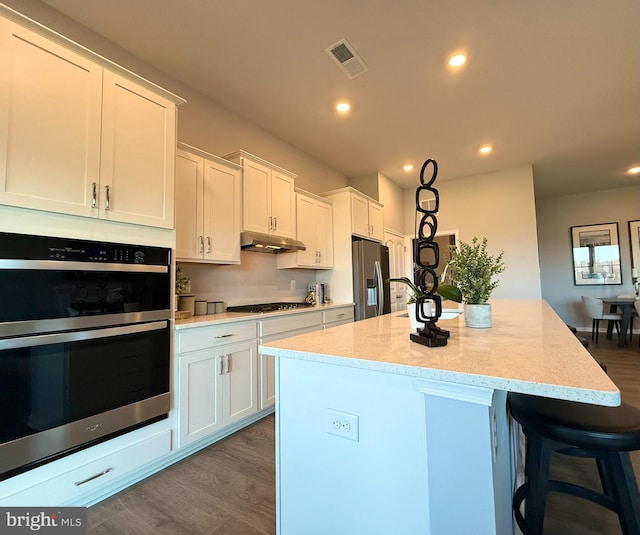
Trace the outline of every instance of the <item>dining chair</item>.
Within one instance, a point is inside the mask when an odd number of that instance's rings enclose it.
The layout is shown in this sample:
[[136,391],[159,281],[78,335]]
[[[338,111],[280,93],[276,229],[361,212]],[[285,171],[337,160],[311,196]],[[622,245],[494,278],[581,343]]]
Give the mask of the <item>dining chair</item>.
[[616,327],[616,331],[620,337],[620,325],[622,317],[622,313],[605,313],[603,300],[587,296],[582,296],[581,298],[586,315],[592,319],[592,340],[594,340],[596,344],[598,343],[599,325],[600,320],[604,320],[613,321]]
[[[638,310],[637,312],[637,307],[632,308],[632,312],[629,324],[629,343],[631,343],[633,336],[633,327],[634,319],[639,316]],[[634,293],[628,293],[626,294],[621,294],[617,295],[617,298],[626,299],[633,299],[637,302],[640,298]]]

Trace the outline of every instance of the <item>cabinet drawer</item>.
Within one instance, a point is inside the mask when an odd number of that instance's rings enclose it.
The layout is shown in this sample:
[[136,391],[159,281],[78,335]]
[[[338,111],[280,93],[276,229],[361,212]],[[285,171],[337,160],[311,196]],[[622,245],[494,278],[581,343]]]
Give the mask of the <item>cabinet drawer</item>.
[[353,321],[354,317],[354,309],[351,307],[347,308],[339,308],[327,310],[323,312],[324,316],[324,323],[326,324],[336,322],[342,322]]
[[319,310],[314,312],[301,314],[294,314],[268,319],[262,320],[260,333],[261,337],[313,327],[321,328],[322,324],[322,314]]
[[177,345],[177,353],[183,353],[198,350],[216,347],[225,344],[237,342],[257,338],[257,322],[244,322],[242,323],[228,324],[187,330],[179,333]]
[[93,492],[101,486],[107,484],[140,467],[167,454],[171,451],[171,431],[167,430],[92,461],[84,465],[3,498],[0,502],[3,506],[55,506],[70,503],[82,503],[81,496],[85,493]]

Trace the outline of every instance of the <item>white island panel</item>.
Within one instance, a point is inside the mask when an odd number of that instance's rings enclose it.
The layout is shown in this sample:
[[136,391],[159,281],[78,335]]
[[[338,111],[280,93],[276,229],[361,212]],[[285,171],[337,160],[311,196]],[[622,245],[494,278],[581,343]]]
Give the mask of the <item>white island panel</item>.
[[[409,341],[409,320],[401,314],[391,314],[261,345],[261,352],[277,356],[276,454],[277,462],[277,530],[279,535],[367,534],[452,535],[507,535],[512,533],[511,497],[514,477],[506,402],[507,390],[612,406],[620,404],[620,391],[546,303],[539,301],[493,301],[493,327],[489,329],[466,329],[463,318],[438,323],[452,333],[447,347],[428,348]],[[354,441],[331,432],[329,410],[338,410],[358,420],[358,438]]]
[[[283,358],[278,371],[280,384],[276,401],[278,450],[277,457],[278,475],[278,533],[289,535],[417,534],[422,533],[429,520],[424,410],[424,398],[409,378]],[[356,441],[329,433],[331,423],[328,409],[358,417],[358,436]]]

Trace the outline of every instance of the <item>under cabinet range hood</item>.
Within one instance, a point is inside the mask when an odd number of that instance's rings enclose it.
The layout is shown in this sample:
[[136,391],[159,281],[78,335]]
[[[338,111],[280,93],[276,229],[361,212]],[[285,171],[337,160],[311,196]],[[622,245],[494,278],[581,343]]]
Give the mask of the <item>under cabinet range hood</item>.
[[305,244],[295,239],[253,232],[246,231],[241,233],[241,246],[242,250],[248,251],[270,253],[274,254],[301,251],[307,250]]

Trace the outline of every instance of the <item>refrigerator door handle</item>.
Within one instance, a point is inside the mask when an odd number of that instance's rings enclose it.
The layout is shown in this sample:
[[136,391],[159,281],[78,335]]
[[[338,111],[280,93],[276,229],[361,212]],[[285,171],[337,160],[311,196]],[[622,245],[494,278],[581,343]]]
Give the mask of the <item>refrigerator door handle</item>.
[[382,315],[384,308],[384,283],[382,275],[382,271],[380,262],[376,260],[374,264],[375,277],[377,290],[378,295],[377,304],[376,316]]

